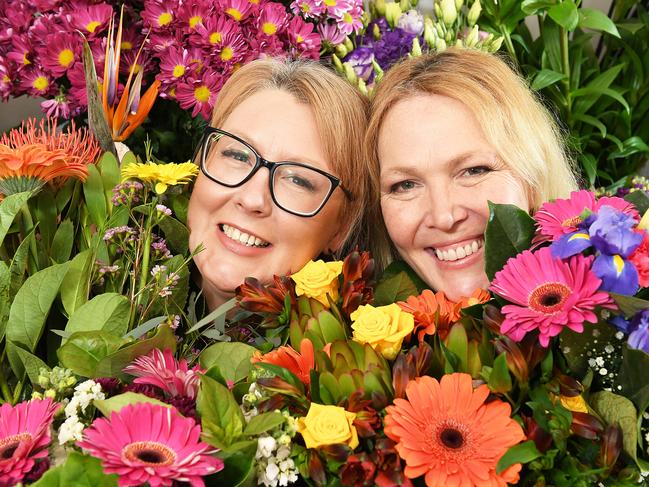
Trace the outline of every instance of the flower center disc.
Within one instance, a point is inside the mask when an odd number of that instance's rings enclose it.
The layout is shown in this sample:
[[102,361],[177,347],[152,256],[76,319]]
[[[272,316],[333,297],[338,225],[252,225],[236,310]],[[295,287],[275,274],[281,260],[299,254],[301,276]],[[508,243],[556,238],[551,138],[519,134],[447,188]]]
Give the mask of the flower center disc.
[[562,227],[576,227],[582,222],[582,218],[578,215],[564,220],[561,224]]
[[539,286],[532,291],[528,298],[528,303],[529,307],[541,313],[548,314],[554,314],[561,310],[567,297],[571,294],[571,289],[563,283],[546,283]]
[[457,449],[463,446],[464,440],[462,433],[458,430],[453,428],[445,428],[440,434],[440,439],[443,444],[447,447],[453,449]]
[[11,458],[20,445],[21,441],[28,441],[32,439],[32,437],[29,433],[25,432],[18,434],[9,436],[1,440],[0,441],[0,460],[6,460]]
[[151,441],[142,441],[129,444],[123,449],[123,456],[130,461],[152,466],[165,466],[173,464],[176,460],[176,453],[165,445]]

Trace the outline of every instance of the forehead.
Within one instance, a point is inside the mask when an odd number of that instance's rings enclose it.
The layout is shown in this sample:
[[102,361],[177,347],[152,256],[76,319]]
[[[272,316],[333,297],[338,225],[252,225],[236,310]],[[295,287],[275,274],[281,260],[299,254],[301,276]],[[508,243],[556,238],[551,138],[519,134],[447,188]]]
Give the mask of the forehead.
[[440,95],[419,94],[397,102],[387,113],[379,133],[378,153],[381,165],[418,161],[431,163],[438,162],[442,163],[465,154],[489,152],[494,152],[493,148],[486,138],[473,112],[463,103],[455,99]]

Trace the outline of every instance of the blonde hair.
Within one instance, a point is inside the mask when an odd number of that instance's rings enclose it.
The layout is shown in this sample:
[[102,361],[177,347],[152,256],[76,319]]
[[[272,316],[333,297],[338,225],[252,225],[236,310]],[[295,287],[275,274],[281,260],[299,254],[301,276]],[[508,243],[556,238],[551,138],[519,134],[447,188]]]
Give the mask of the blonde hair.
[[552,115],[530,90],[525,81],[502,60],[494,55],[471,49],[452,48],[441,52],[408,59],[392,67],[382,79],[374,93],[365,144],[369,157],[373,185],[371,195],[373,202],[368,217],[377,232],[372,238],[378,260],[389,260],[385,232],[380,220],[379,187],[380,168],[377,149],[382,124],[391,108],[400,101],[416,95],[442,95],[462,102],[473,112],[488,141],[525,186],[531,211],[535,212],[544,201],[566,196],[578,186],[571,161],[563,147],[561,133]]
[[266,58],[253,61],[234,72],[220,91],[212,116],[211,125],[218,128],[241,102],[257,92],[266,89],[284,90],[312,109],[327,160],[333,171],[341,180],[344,187],[352,194],[354,198],[344,198],[340,221],[349,227],[343,236],[343,252],[357,244],[361,238],[361,221],[371,182],[367,173],[362,141],[367,127],[368,111],[368,99],[344,79],[331,70],[313,61],[302,60],[294,61]]

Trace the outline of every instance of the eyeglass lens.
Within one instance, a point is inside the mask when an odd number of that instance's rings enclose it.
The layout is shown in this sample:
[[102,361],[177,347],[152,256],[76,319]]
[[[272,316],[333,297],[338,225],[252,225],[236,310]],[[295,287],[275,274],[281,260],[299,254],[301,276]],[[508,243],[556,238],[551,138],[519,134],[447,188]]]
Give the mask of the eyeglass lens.
[[[286,210],[302,214],[311,214],[320,208],[331,191],[332,183],[328,177],[312,169],[296,164],[283,163],[275,167],[271,184],[275,200],[278,205]],[[225,185],[236,186],[246,179],[255,168],[257,160],[255,153],[246,145],[230,136],[218,133],[211,133],[206,141],[204,167],[209,176]]]

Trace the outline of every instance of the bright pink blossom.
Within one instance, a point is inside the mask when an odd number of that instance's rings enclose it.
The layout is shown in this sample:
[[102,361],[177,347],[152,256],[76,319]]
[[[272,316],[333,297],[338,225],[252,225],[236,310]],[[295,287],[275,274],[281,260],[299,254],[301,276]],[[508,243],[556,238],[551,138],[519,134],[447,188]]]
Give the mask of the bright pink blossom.
[[49,75],[39,68],[32,69],[28,69],[22,72],[20,76],[20,87],[32,96],[40,96],[45,97],[52,94],[54,92],[55,88],[53,81]]
[[55,79],[66,73],[76,62],[80,60],[82,38],[78,35],[67,33],[63,33],[56,36],[39,50],[39,57],[42,65]]
[[288,20],[288,16],[284,7],[282,4],[270,2],[265,5],[262,10],[258,22],[258,27],[262,34],[268,36],[276,35],[282,31],[283,31],[287,24]]
[[304,57],[318,59],[320,46],[321,44],[319,35],[313,31],[314,27],[313,24],[306,22],[299,17],[295,16],[289,23],[287,30],[291,42],[303,53]]
[[639,285],[642,287],[649,287],[649,233],[645,233],[643,241],[629,257],[629,259],[638,271],[639,279]]
[[154,32],[161,30],[165,30],[170,29],[175,18],[175,13],[178,7],[176,2],[171,1],[151,0],[145,2],[145,6],[141,13],[141,16],[146,25],[150,25]]
[[200,78],[191,80],[185,83],[179,83],[176,89],[175,96],[181,108],[186,109],[192,109],[192,116],[195,117],[200,113],[206,120],[210,120],[217,94],[221,87],[224,79],[216,72],[206,70]]
[[93,37],[100,34],[107,29],[109,21],[113,14],[113,10],[111,6],[105,3],[90,5],[75,2],[68,16],[68,20],[72,28],[79,30],[87,37]]
[[592,257],[585,257],[579,254],[566,261],[553,257],[549,247],[544,247],[535,252],[527,250],[510,259],[502,270],[497,273],[489,289],[514,304],[506,305],[501,309],[505,316],[500,332],[519,342],[528,333],[538,329],[540,345],[547,347],[551,338],[558,335],[565,327],[581,334],[585,320],[592,323],[597,322],[597,317],[593,310],[598,306],[615,308],[607,292],[598,290],[602,281],[591,271]]

